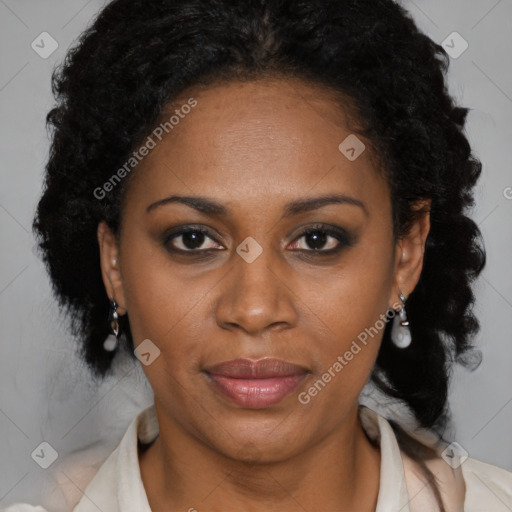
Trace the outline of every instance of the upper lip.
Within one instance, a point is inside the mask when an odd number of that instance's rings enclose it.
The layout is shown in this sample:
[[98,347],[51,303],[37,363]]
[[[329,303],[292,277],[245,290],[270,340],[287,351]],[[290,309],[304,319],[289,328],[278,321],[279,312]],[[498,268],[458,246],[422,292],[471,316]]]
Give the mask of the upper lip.
[[284,360],[273,358],[266,358],[255,361],[243,358],[240,358],[226,361],[208,367],[204,370],[209,374],[235,378],[251,378],[255,379],[262,378],[282,377],[302,374],[308,372],[307,368]]

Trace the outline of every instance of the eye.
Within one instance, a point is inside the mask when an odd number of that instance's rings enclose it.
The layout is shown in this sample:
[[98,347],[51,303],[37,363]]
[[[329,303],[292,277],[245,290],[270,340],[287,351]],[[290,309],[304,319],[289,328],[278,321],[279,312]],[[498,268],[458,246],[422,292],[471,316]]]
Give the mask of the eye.
[[[206,252],[212,250],[218,250],[223,247],[219,244],[210,236],[208,231],[203,228],[190,226],[173,231],[164,237],[164,244],[170,251],[179,252]],[[204,245],[209,239],[212,243]]]
[[[301,252],[313,253],[313,255],[331,255],[341,251],[344,247],[353,245],[353,237],[344,229],[336,226],[320,224],[322,225],[315,225],[303,231],[289,247],[293,250]],[[163,236],[163,243],[168,251],[176,253],[188,253],[207,254],[213,251],[225,248],[215,240],[205,228],[198,226],[187,226],[175,229]]]
[[[291,248],[300,251],[318,253],[318,255],[329,255],[337,253],[344,247],[353,245],[353,240],[349,233],[345,230],[335,226],[317,225],[304,230],[292,244]],[[299,242],[304,239],[302,244]]]

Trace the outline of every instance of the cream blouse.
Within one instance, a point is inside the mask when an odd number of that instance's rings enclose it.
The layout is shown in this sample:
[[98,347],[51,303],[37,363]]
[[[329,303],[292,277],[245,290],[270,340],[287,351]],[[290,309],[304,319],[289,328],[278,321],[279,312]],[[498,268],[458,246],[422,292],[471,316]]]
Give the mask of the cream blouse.
[[[78,503],[73,503],[69,508],[74,512],[151,512],[141,477],[138,456],[138,440],[143,444],[151,443],[158,435],[159,430],[155,408],[151,405],[142,411],[133,419],[119,444],[103,463],[86,488]],[[368,436],[378,442],[381,453],[380,484],[376,512],[434,512],[439,510],[434,497],[423,475],[412,460],[400,450],[393,429],[385,418],[367,406],[361,405],[359,410],[362,425]],[[447,512],[512,512],[512,473],[500,468],[469,457],[461,465],[449,464],[441,456],[426,463],[438,480],[440,490]],[[40,506],[18,503],[8,507],[3,512],[51,512]],[[431,446],[433,442],[426,434],[423,438],[415,432],[414,437]],[[438,445],[438,454],[447,447]]]

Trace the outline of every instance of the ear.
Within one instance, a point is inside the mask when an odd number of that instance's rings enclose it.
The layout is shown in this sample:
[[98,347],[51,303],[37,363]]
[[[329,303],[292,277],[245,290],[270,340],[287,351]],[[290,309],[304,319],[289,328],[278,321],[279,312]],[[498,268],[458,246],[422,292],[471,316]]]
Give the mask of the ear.
[[408,232],[402,239],[398,240],[395,249],[394,281],[390,298],[389,309],[396,309],[397,304],[400,304],[399,295],[401,292],[406,299],[412,292],[416,286],[419,280],[423,266],[426,238],[430,230],[430,213],[431,199],[417,201],[413,209],[422,211],[422,214],[412,224]]
[[126,314],[125,301],[125,297],[121,271],[120,264],[119,250],[115,236],[104,220],[98,224],[97,235],[100,252],[100,262],[102,278],[107,294],[110,299],[116,301],[119,307],[117,311],[121,315]]

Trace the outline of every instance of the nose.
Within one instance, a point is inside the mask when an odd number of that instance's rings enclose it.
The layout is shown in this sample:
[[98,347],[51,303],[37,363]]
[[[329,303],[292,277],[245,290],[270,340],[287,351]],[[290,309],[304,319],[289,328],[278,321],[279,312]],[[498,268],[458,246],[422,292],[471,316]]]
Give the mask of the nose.
[[255,260],[249,263],[237,255],[235,256],[234,267],[228,274],[222,285],[221,295],[216,305],[216,314],[217,324],[224,329],[232,330],[238,328],[251,335],[260,336],[267,330],[289,329],[297,323],[297,313],[292,300],[294,295],[289,282],[287,285],[285,274],[282,268],[276,264],[276,259],[272,257],[271,252],[268,248]]

